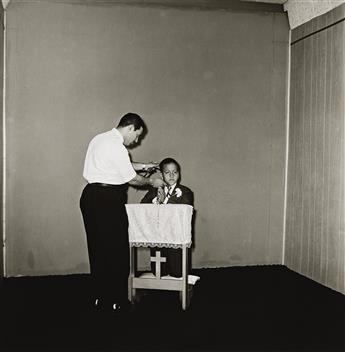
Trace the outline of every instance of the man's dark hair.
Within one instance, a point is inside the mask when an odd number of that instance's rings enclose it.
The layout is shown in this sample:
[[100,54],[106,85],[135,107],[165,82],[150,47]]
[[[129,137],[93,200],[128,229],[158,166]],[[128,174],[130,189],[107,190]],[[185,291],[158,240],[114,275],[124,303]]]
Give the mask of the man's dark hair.
[[159,165],[160,171],[163,172],[163,169],[165,165],[170,164],[172,163],[176,165],[178,171],[180,174],[180,166],[179,164],[175,159],[171,158],[166,158],[162,160]]
[[146,129],[146,127],[145,123],[141,117],[138,114],[129,112],[122,116],[119,122],[117,127],[125,127],[131,125],[135,126],[134,127],[134,130],[137,130],[141,128],[142,127],[145,133]]

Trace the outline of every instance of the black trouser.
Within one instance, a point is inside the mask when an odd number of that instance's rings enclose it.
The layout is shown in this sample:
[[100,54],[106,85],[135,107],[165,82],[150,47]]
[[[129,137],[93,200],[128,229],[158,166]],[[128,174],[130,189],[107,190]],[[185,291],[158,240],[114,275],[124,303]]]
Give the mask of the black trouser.
[[112,187],[106,187],[95,184],[88,184],[83,191],[80,200],[80,206],[82,213],[86,232],[89,257],[90,269],[93,285],[93,293],[95,298],[99,298],[102,303],[107,304],[119,302],[123,302],[127,300],[127,289],[129,269],[128,219],[125,207],[127,192],[127,186],[123,185]]

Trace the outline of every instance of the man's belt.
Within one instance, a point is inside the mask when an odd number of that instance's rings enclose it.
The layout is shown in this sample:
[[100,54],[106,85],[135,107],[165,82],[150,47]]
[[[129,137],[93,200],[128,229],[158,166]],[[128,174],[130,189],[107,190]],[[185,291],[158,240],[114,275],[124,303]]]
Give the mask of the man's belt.
[[89,185],[93,186],[108,187],[112,188],[116,188],[120,189],[126,187],[126,185],[124,184],[117,185],[115,184],[99,183],[98,182],[94,183],[89,183]]

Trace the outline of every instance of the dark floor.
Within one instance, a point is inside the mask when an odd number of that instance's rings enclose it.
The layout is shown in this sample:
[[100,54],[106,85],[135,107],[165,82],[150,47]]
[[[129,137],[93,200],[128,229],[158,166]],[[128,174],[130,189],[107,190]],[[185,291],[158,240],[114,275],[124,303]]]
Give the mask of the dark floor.
[[132,313],[124,317],[104,317],[96,315],[88,306],[89,275],[81,275],[3,279],[0,283],[1,311],[0,351],[200,351],[345,351],[345,296],[327,288],[289,270],[283,266],[261,266],[259,267],[246,267],[194,270],[193,274],[200,276],[201,280],[196,284],[191,304],[186,312],[181,311],[177,293],[162,291],[148,291]]

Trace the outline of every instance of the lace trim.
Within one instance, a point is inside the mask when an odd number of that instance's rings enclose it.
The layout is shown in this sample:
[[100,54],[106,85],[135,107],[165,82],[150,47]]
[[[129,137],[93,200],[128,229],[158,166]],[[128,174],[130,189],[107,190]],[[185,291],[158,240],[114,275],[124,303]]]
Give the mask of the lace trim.
[[[130,242],[130,246],[133,247],[151,247],[168,248],[172,248],[176,249],[184,247],[183,246],[183,244],[179,244],[163,243],[156,243]],[[186,247],[189,248],[191,247],[191,242],[187,243],[186,242]]]

